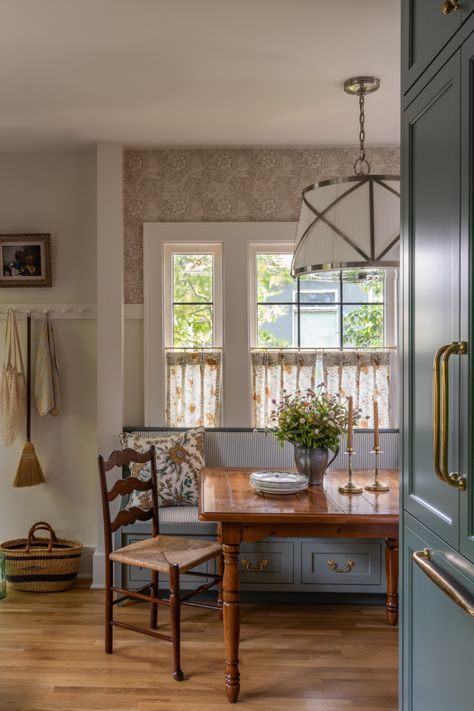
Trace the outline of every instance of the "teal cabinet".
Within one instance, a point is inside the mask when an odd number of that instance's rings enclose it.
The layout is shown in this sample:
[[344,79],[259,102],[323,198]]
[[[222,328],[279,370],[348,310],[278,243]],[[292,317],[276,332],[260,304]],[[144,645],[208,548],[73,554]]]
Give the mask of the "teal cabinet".
[[[449,13],[452,26],[419,22],[438,3],[415,0],[403,3],[403,27],[409,30],[413,46],[405,39],[404,50],[402,142],[402,381],[403,385],[402,486],[402,514],[401,711],[471,711],[474,707],[471,677],[474,654],[474,319],[474,251],[473,228],[474,192],[474,1],[461,0],[459,11]],[[433,395],[433,360],[437,350],[453,342],[466,344],[466,354],[452,355],[434,381],[450,385]],[[453,486],[453,472],[464,477],[464,487]]]
[[402,77],[403,87],[406,92],[429,65],[458,29],[463,21],[470,11],[464,8],[464,3],[471,4],[474,0],[460,0],[461,11],[453,11],[445,15],[443,11],[443,4],[445,0],[402,0]]
[[[460,119],[460,56],[459,51],[407,108],[403,118],[402,150],[403,178],[402,187],[405,230],[403,276],[404,293],[403,346],[404,396],[403,409],[404,478],[404,508],[453,545],[457,545],[459,534],[459,492],[436,477],[433,465],[433,358],[439,347],[460,339],[460,253],[461,248],[459,204],[461,147],[459,130],[455,129]],[[449,404],[449,471],[459,471],[459,444],[457,434],[459,423],[459,356],[453,356],[450,361],[451,400]]]
[[460,551],[474,563],[474,443],[472,434],[474,423],[474,348],[474,240],[474,201],[473,197],[474,185],[474,168],[473,164],[474,148],[474,34],[471,35],[461,48],[461,133],[462,137],[461,158],[461,230],[462,238],[460,277],[461,301],[464,307],[461,311],[461,338],[469,343],[467,357],[461,359],[460,418],[460,467],[462,472],[467,472],[469,486],[460,495]]
[[407,517],[405,521],[403,556],[404,566],[402,600],[402,622],[405,633],[403,643],[403,662],[401,671],[403,711],[471,711],[473,707],[472,676],[472,665],[474,658],[474,620],[460,607],[451,600],[416,564],[414,554],[426,550],[430,551],[432,562],[445,578],[453,581],[455,585],[474,601],[474,566],[468,563],[453,549],[423,526]]

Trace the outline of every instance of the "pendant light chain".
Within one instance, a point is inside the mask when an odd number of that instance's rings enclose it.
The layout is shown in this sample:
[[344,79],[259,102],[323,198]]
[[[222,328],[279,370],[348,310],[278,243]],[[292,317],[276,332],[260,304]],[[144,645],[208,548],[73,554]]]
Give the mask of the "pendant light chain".
[[359,94],[359,156],[353,166],[355,174],[359,176],[369,175],[370,171],[370,165],[366,158],[365,149],[365,92],[362,88]]

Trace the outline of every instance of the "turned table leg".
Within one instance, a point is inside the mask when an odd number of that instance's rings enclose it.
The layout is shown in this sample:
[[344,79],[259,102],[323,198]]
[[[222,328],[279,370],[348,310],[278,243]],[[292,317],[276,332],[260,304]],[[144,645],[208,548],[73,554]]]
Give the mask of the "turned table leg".
[[395,626],[398,616],[398,539],[390,538],[386,538],[386,567],[387,593],[386,612],[388,623]]
[[223,597],[223,616],[226,659],[225,670],[225,687],[228,701],[232,703],[237,701],[240,690],[239,657],[240,615],[240,600],[239,559],[240,544],[223,544],[224,564]]

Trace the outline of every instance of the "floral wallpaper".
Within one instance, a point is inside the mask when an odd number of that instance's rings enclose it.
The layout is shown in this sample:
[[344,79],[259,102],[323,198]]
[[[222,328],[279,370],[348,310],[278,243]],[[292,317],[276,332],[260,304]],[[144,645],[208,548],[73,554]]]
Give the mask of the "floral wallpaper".
[[[357,154],[357,148],[212,149],[126,150],[124,157],[124,217],[125,303],[134,304],[143,302],[143,253],[142,246],[143,222],[216,221],[297,221],[299,214],[302,189],[312,183],[325,179],[354,174],[352,166]],[[399,149],[392,147],[380,147],[367,150],[372,173],[399,174]]]

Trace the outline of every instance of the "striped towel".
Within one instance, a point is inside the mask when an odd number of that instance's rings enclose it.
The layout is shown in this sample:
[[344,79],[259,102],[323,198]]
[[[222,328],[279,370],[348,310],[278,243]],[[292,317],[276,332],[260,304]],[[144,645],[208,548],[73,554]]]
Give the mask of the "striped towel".
[[34,396],[38,412],[42,416],[49,414],[56,416],[59,412],[60,399],[59,370],[56,355],[53,330],[49,314],[47,313],[41,326],[36,357]]

